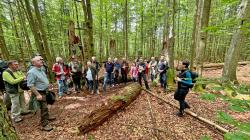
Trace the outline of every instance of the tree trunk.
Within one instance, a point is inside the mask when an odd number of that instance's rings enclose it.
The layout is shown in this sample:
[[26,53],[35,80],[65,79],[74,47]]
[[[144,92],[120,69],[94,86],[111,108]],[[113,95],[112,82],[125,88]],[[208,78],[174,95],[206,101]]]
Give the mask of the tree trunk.
[[12,23],[13,29],[15,31],[15,35],[16,39],[15,42],[17,39],[18,48],[20,52],[21,56],[20,62],[26,67],[26,65],[24,61],[24,57],[25,59],[23,49],[21,43],[21,39],[17,29],[16,20],[14,16],[14,13],[12,8],[11,3],[9,0],[8,2],[10,10]]
[[103,54],[102,56],[103,52],[102,54],[103,50],[103,20],[102,16],[103,8],[103,0],[100,0],[100,15],[101,13],[100,18],[100,30],[99,37],[100,35],[99,46],[99,61],[102,61],[102,58]]
[[23,15],[24,15],[24,13],[21,9],[20,6],[21,8],[21,3],[20,5],[19,1],[16,2],[17,11],[19,19],[20,24],[22,29],[22,34],[23,34],[26,46],[26,47],[28,51],[29,58],[31,58],[33,51],[32,53],[32,48],[31,43],[27,29],[25,25],[25,22],[26,20]]
[[128,58],[128,51],[129,53],[128,48],[128,4],[127,0],[125,0],[125,4],[124,17],[124,22],[123,27],[126,27],[124,28],[125,36],[125,52],[124,56],[127,60]]
[[198,42],[197,43],[197,39],[199,36],[200,32],[199,28],[200,30],[200,25],[201,25],[200,23],[201,19],[200,21],[201,17],[200,19],[201,15],[201,11],[203,0],[196,0],[196,11],[194,17],[193,29],[192,38],[191,54],[191,56],[190,69],[193,70],[193,69],[195,54],[196,47]]
[[[32,14],[30,3],[30,1],[28,0],[24,0],[26,9],[25,15],[26,13],[27,18],[33,34],[35,40],[36,48],[37,48],[39,52],[46,61],[47,59],[47,57],[46,57],[42,42],[41,38],[38,36],[40,36],[39,33],[40,32],[34,18]],[[19,0],[20,3],[23,8],[24,8],[24,5],[22,0]]]
[[91,59],[89,58],[94,55],[94,51],[93,36],[93,20],[92,16],[91,5],[90,0],[82,0],[83,10],[84,14],[85,24],[87,36],[85,39],[86,39],[86,46],[84,46],[86,49],[86,53],[84,61],[85,60]]
[[245,26],[249,25],[250,19],[250,1],[248,0],[242,0],[242,1],[239,7],[240,7],[239,11],[238,12],[238,17],[239,23],[237,27],[237,28],[233,34],[230,46],[225,56],[225,64],[224,66],[222,75],[225,82],[230,81],[238,83],[237,82],[236,71],[241,49],[242,47],[245,43],[244,43],[246,36],[247,31],[249,31],[249,29]]
[[121,90],[119,95],[117,96],[112,96],[109,100],[107,105],[103,105],[99,108],[93,111],[88,115],[83,118],[82,117],[82,122],[78,128],[81,134],[84,134],[92,130],[98,126],[102,124],[111,117],[118,111],[123,109],[129,105],[131,103],[137,98],[141,91],[141,88],[139,84],[137,83],[135,84],[131,84],[127,86],[122,90]]
[[0,139],[3,140],[19,140],[18,134],[17,136],[14,126],[13,128],[13,126],[8,114],[5,104],[4,104],[2,99],[0,99]]
[[[1,52],[4,58],[4,59],[9,60],[10,56],[8,49],[7,49],[5,40],[4,36],[4,32],[2,26],[2,22],[0,22],[0,47],[1,45],[0,49],[1,47]],[[0,16],[3,16],[1,14],[0,12]]]
[[195,58],[196,66],[196,70],[201,77],[202,74],[202,68],[203,70],[202,66],[204,58],[204,52],[206,47],[207,41],[207,31],[204,31],[204,29],[208,27],[209,19],[210,12],[211,0],[204,0],[203,8],[202,12],[201,23],[200,34],[200,35],[196,37],[198,37],[197,44],[198,45],[196,49],[196,60]]
[[49,69],[51,69],[52,63],[53,59],[52,61],[52,58],[49,47],[48,46],[47,38],[46,33],[44,29],[42,20],[38,6],[38,4],[37,0],[33,0],[33,4],[35,11],[37,21],[39,30],[40,30],[40,36],[42,40],[42,42],[46,56]]

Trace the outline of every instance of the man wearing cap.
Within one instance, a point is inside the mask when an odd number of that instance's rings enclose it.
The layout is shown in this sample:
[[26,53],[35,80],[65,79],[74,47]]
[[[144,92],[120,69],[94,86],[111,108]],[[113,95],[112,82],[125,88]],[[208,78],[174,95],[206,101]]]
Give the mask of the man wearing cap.
[[43,63],[40,56],[35,56],[32,60],[32,62],[33,68],[30,69],[27,74],[27,85],[35,96],[39,103],[41,112],[41,118],[42,130],[47,131],[51,131],[53,128],[48,124],[49,122],[49,120],[53,120],[56,118],[52,117],[49,117],[48,109],[46,99],[46,95],[48,91],[49,82],[47,76],[43,70],[42,69]]
[[11,106],[11,117],[14,122],[17,123],[22,121],[21,114],[26,114],[30,112],[25,111],[25,106],[23,90],[19,88],[19,83],[24,80],[25,76],[22,72],[18,70],[19,66],[18,61],[14,60],[12,60],[8,62],[8,69],[6,69],[3,73],[3,80],[5,84],[5,89],[7,93],[10,97],[12,105]]
[[174,98],[175,99],[178,101],[179,101],[180,107],[179,111],[176,115],[180,117],[182,117],[184,112],[184,109],[189,108],[191,108],[190,107],[185,100],[185,98],[189,91],[190,85],[191,87],[193,83],[192,82],[191,74],[188,67],[189,67],[189,61],[183,61],[181,64],[180,68],[181,72],[178,75],[175,80],[178,82],[177,90],[175,91]]

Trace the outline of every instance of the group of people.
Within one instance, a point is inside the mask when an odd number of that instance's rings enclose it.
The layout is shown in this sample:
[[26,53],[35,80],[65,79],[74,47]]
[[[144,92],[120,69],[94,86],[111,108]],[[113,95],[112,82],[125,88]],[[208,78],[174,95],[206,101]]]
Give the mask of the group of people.
[[[48,68],[40,55],[36,55],[31,60],[31,64],[26,75],[19,69],[18,61],[12,60],[8,62],[8,69],[3,72],[3,78],[5,85],[5,89],[7,93],[10,96],[12,105],[11,108],[11,117],[13,121],[17,123],[23,120],[22,119],[21,115],[30,113],[30,110],[36,110],[40,107],[42,130],[49,131],[53,129],[48,122],[56,118],[49,115],[46,99],[46,95],[48,94],[49,85],[49,81],[47,77]],[[158,61],[156,61],[155,57],[151,57],[151,61],[143,60],[143,58],[136,59],[129,68],[129,63],[124,57],[120,62],[117,58],[111,59],[111,56],[104,64],[104,77],[102,87],[103,94],[106,94],[107,82],[112,87],[121,83],[127,84],[129,75],[134,82],[138,82],[142,87],[142,78],[144,81],[146,89],[150,90],[148,80],[154,81],[158,75],[159,77],[159,83],[165,92],[167,89],[167,77],[168,63],[162,55]],[[67,65],[61,57],[57,57],[55,62],[52,67],[52,71],[55,75],[58,87],[58,97],[62,98],[63,94],[69,94],[68,83],[72,80],[75,88],[75,92],[79,93],[81,90],[81,79],[84,79],[87,88],[91,94],[99,94],[98,88],[100,79],[99,74],[102,65],[98,62],[94,56],[83,66],[80,61],[79,62],[75,56],[72,56],[70,61]],[[184,109],[191,107],[185,102],[185,97],[189,90],[189,86],[192,85],[191,75],[188,72],[189,61],[183,61],[181,69],[181,72],[176,79],[178,82],[178,86],[174,98],[180,102],[180,109],[177,116],[183,116]],[[32,93],[29,103],[29,111],[25,107],[23,90],[20,87],[19,83],[27,79],[27,85]]]

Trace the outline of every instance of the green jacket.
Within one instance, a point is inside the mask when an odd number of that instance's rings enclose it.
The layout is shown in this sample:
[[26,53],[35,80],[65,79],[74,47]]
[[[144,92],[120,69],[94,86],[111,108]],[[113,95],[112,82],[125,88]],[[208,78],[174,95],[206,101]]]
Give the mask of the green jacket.
[[5,89],[7,93],[12,94],[17,94],[18,92],[22,92],[21,87],[20,89],[18,84],[22,81],[23,81],[25,76],[21,71],[17,71],[13,72],[13,73],[15,77],[15,78],[8,72],[5,70],[3,73],[3,80],[5,83]]

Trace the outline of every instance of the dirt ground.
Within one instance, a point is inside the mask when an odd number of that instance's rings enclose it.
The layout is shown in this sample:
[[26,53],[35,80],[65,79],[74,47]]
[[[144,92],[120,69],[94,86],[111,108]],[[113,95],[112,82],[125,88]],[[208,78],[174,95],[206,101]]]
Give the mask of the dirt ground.
[[[77,135],[77,127],[84,116],[107,102],[107,98],[118,93],[124,86],[122,83],[122,85],[108,89],[106,96],[98,95],[89,95],[85,90],[81,93],[77,94],[76,93],[69,95],[57,100],[54,105],[49,106],[50,115],[57,117],[57,119],[50,123],[54,128],[52,131],[48,132],[41,131],[39,126],[40,118],[40,113],[35,114],[31,114],[24,116],[24,121],[14,125],[18,134],[22,140],[74,140],[95,139],[102,140],[106,139],[110,140],[114,139],[116,140],[133,139],[156,139],[153,127],[158,127],[156,128],[162,131],[158,131],[160,139],[169,139],[194,140],[199,139],[203,136],[208,136],[212,139],[218,140],[223,139],[223,135],[213,128],[186,114],[183,118],[176,117],[177,109],[170,106],[147,94],[143,90],[139,97],[130,105],[124,110],[119,112],[95,130],[83,135]],[[190,110],[205,118],[209,119],[216,122],[216,115],[217,111],[224,111],[243,121],[250,121],[250,116],[249,112],[243,113],[234,113],[228,109],[228,104],[217,98],[215,102],[209,102],[200,99],[198,94],[191,92],[186,99],[191,106]],[[240,82],[246,83],[250,84],[250,67],[248,64],[247,66],[239,67],[237,73],[238,78]],[[204,77],[220,77],[222,70],[214,70],[204,71]],[[167,93],[159,93],[158,95],[174,103],[178,104],[173,98],[173,92]],[[152,125],[152,120],[150,116],[149,105],[149,101],[152,107],[153,114],[156,119],[156,126]],[[223,126],[229,130],[233,127],[221,124]],[[155,92],[162,89],[153,88],[151,92]]]

